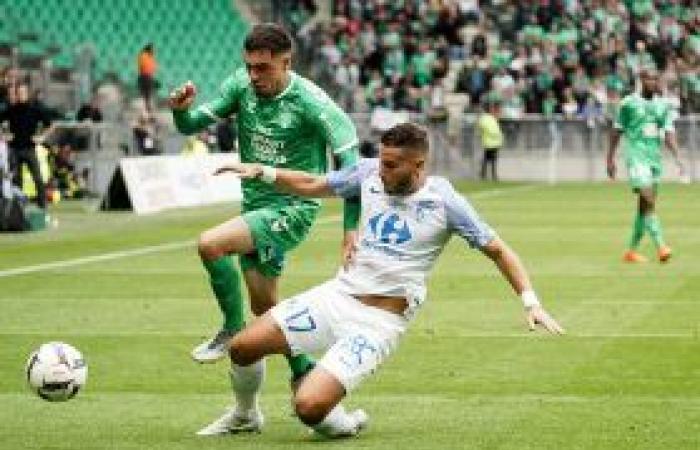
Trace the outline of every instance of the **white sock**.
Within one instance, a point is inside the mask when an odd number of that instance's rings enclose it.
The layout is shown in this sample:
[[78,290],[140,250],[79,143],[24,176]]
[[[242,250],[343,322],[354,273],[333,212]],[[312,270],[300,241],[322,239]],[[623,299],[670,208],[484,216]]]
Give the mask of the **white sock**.
[[356,433],[357,424],[354,418],[348,414],[342,405],[338,404],[332,409],[320,423],[312,427],[317,433],[327,437],[337,437],[353,435]]
[[239,412],[249,412],[258,409],[258,394],[264,378],[265,372],[265,360],[263,359],[248,366],[240,366],[232,363],[230,375],[231,384],[236,402],[237,408]]

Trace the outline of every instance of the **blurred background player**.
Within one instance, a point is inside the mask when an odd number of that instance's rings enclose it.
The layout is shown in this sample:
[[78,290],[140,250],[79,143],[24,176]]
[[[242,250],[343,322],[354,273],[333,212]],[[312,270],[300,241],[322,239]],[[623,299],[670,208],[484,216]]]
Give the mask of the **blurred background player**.
[[664,242],[661,223],[655,211],[657,194],[662,172],[662,146],[665,142],[672,154],[679,171],[679,175],[683,175],[683,167],[678,154],[678,148],[673,123],[673,111],[669,102],[661,97],[659,75],[654,70],[646,69],[640,73],[641,91],[628,95],[622,99],[610,137],[610,142],[607,158],[607,173],[610,178],[614,178],[616,174],[615,154],[620,138],[624,137],[623,149],[630,185],[638,197],[638,207],[627,249],[623,257],[624,261],[633,263],[646,262],[647,258],[636,251],[643,236],[647,231],[656,248],[659,261],[666,263],[670,258],[672,253],[670,247]]
[[[530,330],[539,325],[555,335],[565,332],[539,303],[527,273],[517,255],[479,216],[473,208],[445,178],[426,175],[426,159],[429,149],[427,132],[410,122],[392,127],[382,135],[379,159],[363,159],[354,167],[330,173],[326,176],[306,172],[280,169],[258,164],[238,164],[223,168],[218,172],[231,171],[246,179],[255,179],[272,184],[285,191],[311,197],[336,196],[347,198],[361,197],[362,211],[358,249],[352,262],[333,279],[282,302],[234,337],[231,343],[231,359],[239,365],[251,364],[268,354],[279,353],[289,355],[304,351],[326,351],[317,365],[301,382],[294,399],[297,417],[321,435],[328,437],[346,437],[355,435],[367,424],[367,414],[362,410],[347,412],[340,403],[345,396],[371,375],[396,348],[400,338],[427,298],[427,275],[452,235],[457,235],[491,259],[522,300]],[[211,425],[211,431],[224,432],[235,419],[229,411]],[[254,406],[258,391],[250,388],[247,392],[247,403]]]
[[[171,95],[170,102],[177,128],[183,133],[192,134],[235,114],[239,132],[239,145],[241,161],[322,173],[326,171],[328,147],[343,167],[351,166],[357,159],[358,141],[355,128],[349,117],[316,85],[291,71],[292,45],[291,39],[284,29],[274,23],[254,26],[244,42],[245,69],[239,69],[223,83],[221,97],[190,110],[195,94],[192,84],[186,84]],[[278,281],[283,269],[286,252],[296,247],[306,236],[315,218],[320,205],[318,201],[278,192],[261,180],[243,180],[242,215],[204,232],[199,238],[198,249],[224,317],[223,327],[216,335],[193,350],[192,357],[199,362],[211,362],[226,357],[228,339],[244,327],[244,311],[238,271],[229,255],[238,255],[254,314],[261,315],[277,303]],[[248,367],[233,366],[231,376],[233,389],[237,397],[236,419],[228,431],[257,430],[262,426],[262,416],[257,408],[251,408],[237,393],[262,382],[264,367],[260,362]],[[348,259],[354,247],[359,209],[357,202],[350,201],[345,203],[343,258]],[[295,381],[313,368],[313,361],[303,354],[287,358]],[[200,434],[209,434],[208,428]]]

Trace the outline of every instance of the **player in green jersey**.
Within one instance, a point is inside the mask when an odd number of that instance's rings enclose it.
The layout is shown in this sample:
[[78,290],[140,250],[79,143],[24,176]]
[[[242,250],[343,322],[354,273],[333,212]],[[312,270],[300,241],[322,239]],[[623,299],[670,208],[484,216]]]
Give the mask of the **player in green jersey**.
[[656,247],[660,262],[667,262],[671,256],[671,248],[664,242],[660,220],[655,212],[658,186],[662,172],[662,146],[664,141],[674,157],[680,175],[683,175],[683,167],[678,154],[678,148],[673,123],[673,112],[670,104],[660,97],[660,85],[658,73],[651,70],[645,70],[640,74],[641,92],[629,95],[622,99],[610,138],[610,144],[607,156],[607,170],[609,178],[614,178],[616,173],[615,154],[620,139],[624,137],[623,145],[625,162],[631,187],[638,196],[638,208],[633,225],[633,229],[623,260],[627,262],[646,262],[647,258],[636,251],[644,234],[647,231]]
[[[192,109],[195,93],[193,86],[189,83],[174,91],[169,99],[177,129],[186,134],[194,133],[222,119],[235,115],[238,131],[240,158],[242,162],[254,162],[272,166],[322,173],[326,172],[329,147],[342,168],[356,163],[358,142],[355,128],[349,117],[316,85],[291,71],[292,43],[286,31],[274,23],[253,26],[245,41],[243,56],[246,67],[236,71],[223,83],[220,97]],[[244,312],[239,273],[230,255],[239,255],[240,269],[246,283],[253,313],[259,316],[275,305],[278,297],[278,279],[282,272],[286,252],[297,246],[306,236],[315,218],[320,205],[318,201],[278,192],[261,180],[243,180],[242,214],[201,234],[198,249],[224,318],[223,327],[216,335],[193,350],[192,357],[199,362],[213,362],[226,356],[228,339],[244,327]],[[256,401],[251,403],[250,396],[240,396],[262,382],[264,367],[260,364],[244,367],[233,364],[231,375],[232,386],[237,399],[235,423],[229,424],[227,431],[260,430],[262,418]],[[346,263],[352,257],[359,213],[359,200],[345,202],[344,219],[343,259]],[[297,380],[313,367],[313,361],[302,355],[288,358],[293,380]],[[200,434],[211,434],[206,427]]]

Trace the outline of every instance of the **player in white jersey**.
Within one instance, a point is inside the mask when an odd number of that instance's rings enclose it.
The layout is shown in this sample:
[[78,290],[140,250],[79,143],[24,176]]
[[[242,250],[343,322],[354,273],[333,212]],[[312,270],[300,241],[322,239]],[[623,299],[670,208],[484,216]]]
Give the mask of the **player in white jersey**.
[[[220,172],[231,171],[243,178],[256,178],[297,195],[315,197],[336,195],[346,198],[360,198],[362,207],[359,238],[353,258],[333,279],[282,302],[230,340],[230,357],[236,365],[247,366],[270,354],[292,355],[304,352],[327,351],[313,370],[304,377],[295,394],[294,402],[297,416],[320,434],[330,437],[354,436],[366,423],[367,416],[362,409],[347,413],[340,403],[344,396],[375,370],[396,347],[400,336],[426,298],[426,276],[453,233],[458,235],[492,259],[513,288],[521,296],[530,330],[539,325],[554,334],[563,334],[563,329],[540,305],[526,272],[518,257],[477,214],[468,202],[444,178],[425,175],[425,162],[428,150],[427,133],[421,128],[410,123],[398,125],[383,134],[380,159],[365,159],[350,168],[321,175],[254,164],[238,164],[225,167]],[[236,391],[239,414],[241,407],[257,408],[257,382],[251,372],[251,389]],[[226,430],[227,421],[233,420],[230,411],[209,426]]]

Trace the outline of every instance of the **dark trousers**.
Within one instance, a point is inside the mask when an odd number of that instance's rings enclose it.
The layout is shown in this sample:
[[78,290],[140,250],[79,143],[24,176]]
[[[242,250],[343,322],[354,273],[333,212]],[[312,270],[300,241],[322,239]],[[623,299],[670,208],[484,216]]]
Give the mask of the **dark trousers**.
[[492,148],[488,149],[484,149],[484,153],[480,173],[481,179],[485,179],[487,174],[487,166],[491,164],[491,171],[493,181],[498,181],[497,172],[497,162],[498,148]]
[[46,208],[46,189],[41,175],[40,166],[35,148],[12,148],[9,153],[9,159],[10,169],[13,174],[13,183],[22,189],[23,184],[23,180],[21,168],[23,164],[26,164],[29,170],[37,192],[37,203],[42,209]]
[[157,82],[153,77],[148,75],[140,74],[138,78],[137,83],[140,94],[144,100],[147,111],[151,112],[153,109],[153,95],[156,88],[157,90]]

